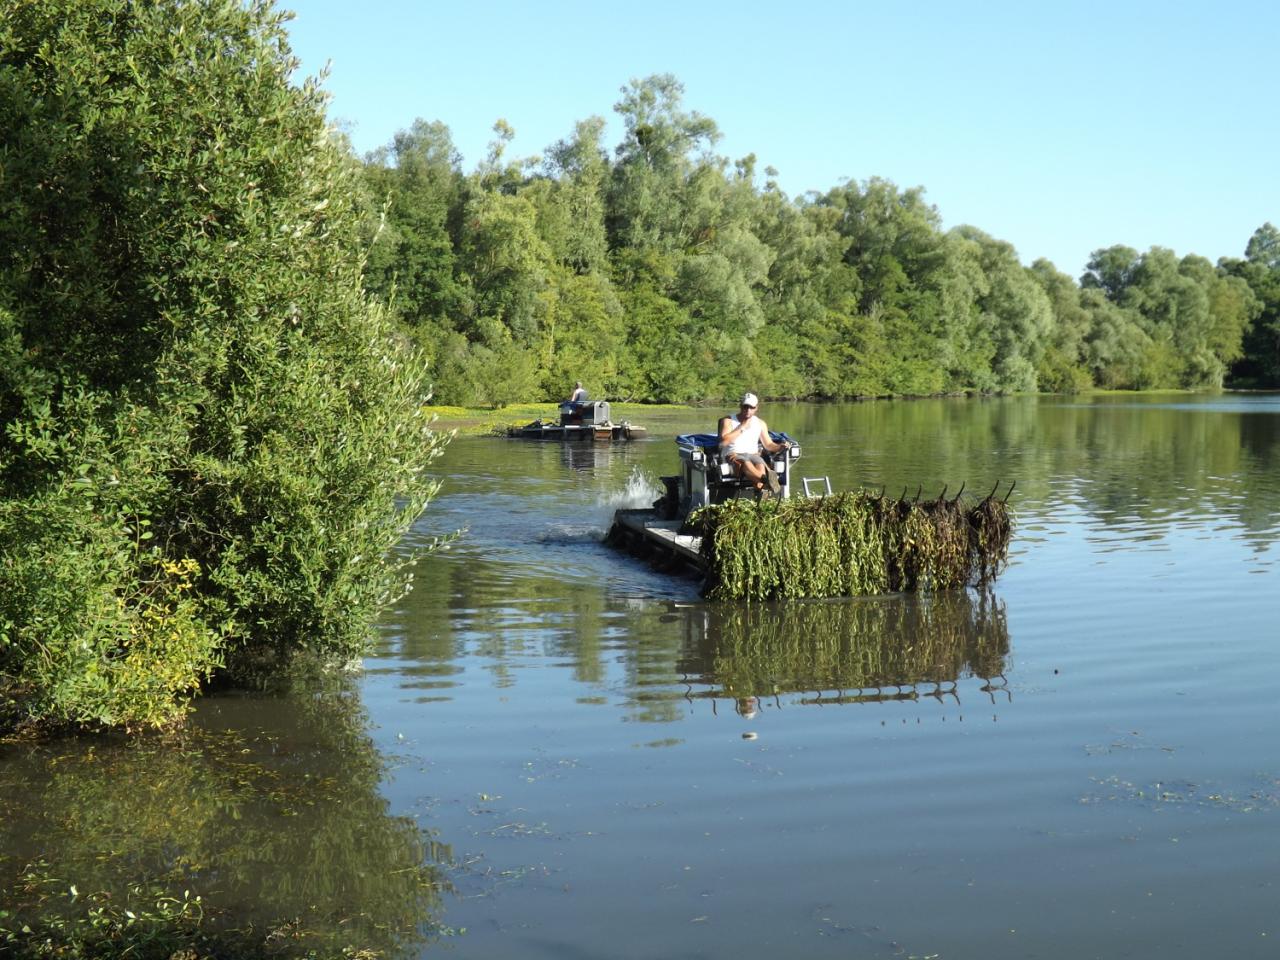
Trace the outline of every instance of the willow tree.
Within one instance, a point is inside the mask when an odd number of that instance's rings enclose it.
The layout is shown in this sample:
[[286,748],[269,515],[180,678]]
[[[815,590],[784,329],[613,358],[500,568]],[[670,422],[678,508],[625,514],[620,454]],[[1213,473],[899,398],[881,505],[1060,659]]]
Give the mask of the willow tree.
[[1051,262],[1041,257],[1030,267],[1030,274],[1042,288],[1049,300],[1053,318],[1045,348],[1037,369],[1037,382],[1041,389],[1051,392],[1074,393],[1089,389],[1092,385],[1092,380],[1084,364],[1085,340],[1090,330],[1091,317],[1081,304],[1081,291],[1073,279],[1055,268]]
[[1161,387],[1220,388],[1227,365],[1240,357],[1243,336],[1262,306],[1243,279],[1218,273],[1206,259],[1192,255],[1180,259],[1170,250],[1158,246],[1141,255],[1131,248],[1116,246],[1094,252],[1082,281],[1082,288],[1103,290],[1109,300],[1126,309],[1134,311],[1149,341],[1140,375],[1132,385],[1142,388]]
[[1228,277],[1240,278],[1247,283],[1257,303],[1257,315],[1246,333],[1242,346],[1243,358],[1232,370],[1233,381],[1239,386],[1272,387],[1280,386],[1280,230],[1270,223],[1264,223],[1251,237],[1247,245],[1244,259],[1227,258],[1219,261],[1219,271]]
[[394,294],[401,318],[412,328],[428,327],[454,312],[465,296],[455,275],[456,230],[450,227],[460,218],[465,181],[460,169],[461,159],[445,124],[418,119],[406,130],[399,131],[388,145],[368,156],[365,171],[378,213],[385,203],[385,217],[378,216],[365,279],[369,289],[387,298]]
[[405,571],[390,550],[435,490],[424,469],[442,447],[421,413],[427,387],[423,362],[398,344],[384,311],[362,292],[359,208],[352,164],[326,128],[323,94],[311,80],[297,85],[282,14],[267,0],[0,0],[0,417],[0,704],[21,715],[80,722],[143,724],[171,719],[189,693],[220,667],[306,650],[342,659],[362,652],[376,611],[405,587]]

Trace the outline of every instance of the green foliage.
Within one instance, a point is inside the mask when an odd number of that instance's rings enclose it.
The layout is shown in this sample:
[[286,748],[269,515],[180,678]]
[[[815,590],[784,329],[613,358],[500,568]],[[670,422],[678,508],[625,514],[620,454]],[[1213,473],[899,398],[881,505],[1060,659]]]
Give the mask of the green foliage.
[[605,229],[605,191],[609,170],[607,158],[600,144],[605,122],[598,116],[577,124],[572,138],[553,145],[548,152],[548,184],[550,188],[546,203],[539,204],[539,231],[559,262],[579,273],[591,273],[607,269],[609,249]]
[[[991,388],[1003,391],[1035,391],[1037,384],[1036,370],[1045,352],[1045,343],[1053,325],[1054,317],[1048,297],[1031,272],[1021,266],[1013,246],[996,240],[972,227],[961,227],[955,232],[970,244],[969,255],[976,258],[983,278],[974,302],[974,329],[970,342],[989,344]],[[976,369],[970,379],[980,379]]]
[[1077,394],[1085,392],[1095,386],[1088,371],[1079,362],[1078,356],[1057,346],[1049,346],[1045,351],[1036,369],[1036,381],[1041,391],[1046,393]]
[[572,272],[563,266],[558,266],[551,272],[549,286],[544,295],[545,306],[543,340],[540,350],[542,385],[534,394],[562,400],[567,394],[566,385],[580,379],[596,397],[616,391],[619,357],[624,347],[624,311],[606,274],[593,272],[584,274]]
[[512,196],[500,192],[478,191],[471,196],[465,210],[465,225],[460,241],[459,262],[471,280],[472,291],[460,328],[474,334],[480,342],[492,346],[497,337],[493,330],[497,324],[520,345],[527,348],[535,345],[539,334],[543,304],[541,295],[546,286],[551,252],[538,234],[536,209],[531,198],[522,195]]
[[690,318],[676,303],[649,284],[636,284],[623,298],[628,330],[627,343],[622,355],[622,371],[619,377],[620,393],[627,399],[667,402],[702,398],[720,392],[716,385],[715,358],[708,344],[701,342]]
[[[1099,378],[1104,385],[1140,388],[1221,388],[1226,366],[1241,355],[1243,335],[1260,306],[1247,284],[1234,277],[1223,275],[1202,258],[1190,255],[1179,260],[1170,250],[1156,247],[1141,255],[1129,247],[1117,246],[1094,252],[1081,285],[1085,291],[1098,290],[1113,304],[1127,313],[1121,324],[1115,315],[1103,317],[1104,326],[1092,339],[1114,342],[1114,346],[1106,348],[1103,366],[1111,368]],[[1119,368],[1111,358],[1123,352],[1131,355]],[[1131,327],[1138,327],[1146,337],[1139,337]]]
[[985,583],[995,577],[1006,558],[1012,525],[1005,504],[990,497],[974,505],[942,499],[921,503],[858,491],[822,498],[754,502],[742,498],[699,510],[690,520],[701,535],[701,551],[708,571],[704,593],[711,599],[787,599],[869,595],[907,590],[935,591]]
[[1280,323],[1271,309],[1252,322],[1267,299],[1276,241],[1261,230],[1247,260],[1212,267],[1200,258],[1119,246],[1097,251],[1080,286],[1045,261],[1024,269],[1012,246],[967,225],[943,233],[941,217],[919,187],[904,189],[879,176],[790,200],[765,168],[761,185],[755,154],[732,161],[713,152],[720,135],[714,120],[685,108],[680,81],[662,74],[630,81],[615,106],[624,134],[610,155],[601,144],[604,120],[590,117],[536,159],[506,159],[513,130],[500,120],[489,157],[463,178],[443,124],[417,121],[367,164],[366,225],[378,225],[381,197],[391,197],[381,235],[370,256],[372,289],[394,295],[410,334],[436,359],[436,394],[453,403],[500,403],[490,384],[494,372],[509,374],[524,400],[562,399],[574,379],[588,380],[597,394],[641,400],[692,401],[725,399],[749,385],[768,397],[829,397],[1048,390],[1075,393],[1095,386],[1217,388],[1230,364],[1243,360],[1237,375],[1252,382],[1280,371]]
[[222,644],[227,635],[219,607],[200,586],[205,572],[191,554],[157,540],[164,530],[163,508],[170,496],[163,457],[172,440],[173,421],[136,404],[117,411],[105,395],[77,388],[53,401],[28,402],[27,413],[8,424],[4,444],[10,497],[0,502],[0,694],[22,705],[11,721],[32,718],[58,723],[139,725],[165,723],[223,660]]
[[[418,121],[407,131],[397,134],[388,148],[369,157],[366,166],[370,203],[380,215],[370,217],[375,229],[367,230],[370,247],[365,279],[370,291],[385,299],[395,299],[404,306],[401,317],[413,327],[448,315],[460,308],[464,292],[456,276],[454,234],[450,229],[462,201],[463,179],[458,167],[460,160],[444,124]],[[387,207],[384,218],[380,206],[385,200]]]
[[1081,291],[1080,302],[1090,319],[1090,327],[1084,347],[1085,360],[1095,383],[1105,388],[1133,388],[1139,383],[1142,360],[1152,347],[1152,340],[1143,328],[1135,311],[1120,307],[1107,298],[1101,289],[1087,288]]
[[1042,258],[1031,265],[1030,276],[1044,289],[1053,315],[1037,370],[1037,381],[1041,390],[1058,393],[1079,393],[1091,388],[1093,381],[1085,362],[1085,343],[1091,327],[1091,316],[1082,303],[1080,290],[1072,279],[1054,268],[1052,263]]
[[700,194],[714,188],[718,166],[707,155],[720,136],[714,121],[697,113],[681,110],[683,87],[670,73],[632,81],[622,89],[622,99],[613,107],[623,120],[625,131],[610,178],[607,223],[613,246],[673,254],[684,251],[705,229],[706,217],[689,216],[699,205]]
[[360,272],[364,219],[355,165],[325,128],[323,96],[311,82],[295,87],[282,15],[267,2],[60,0],[36,4],[8,0],[0,25],[0,169],[6,211],[0,222],[0,415],[0,625],[0,681],[36,718],[130,724],[161,723],[212,669],[308,649],[347,660],[364,649],[372,616],[407,583],[387,553],[436,488],[423,469],[442,449],[421,408],[426,392],[424,361],[397,338],[390,315],[366,299]]
[[860,375],[837,394],[929,394],[944,391],[962,345],[948,338],[947,331],[968,328],[967,306],[956,312],[948,291],[952,268],[952,247],[940,233],[940,218],[935,208],[925,204],[921,188],[900,192],[895,185],[879,177],[860,184],[852,182],[827,194],[820,203],[831,208],[836,218],[832,225],[842,244],[842,265],[851,276],[836,280],[836,288],[855,295],[839,297],[833,322],[848,358],[845,368]]
[[1257,304],[1257,314],[1253,323],[1246,331],[1241,347],[1241,356],[1231,371],[1233,382],[1240,386],[1253,387],[1280,387],[1280,230],[1266,222],[1252,236],[1247,246],[1245,260],[1227,259],[1218,264],[1219,272],[1245,283]]
[[131,527],[118,514],[111,526],[85,511],[87,492],[77,499],[52,497],[0,504],[0,532],[11,546],[4,551],[6,590],[0,604],[0,656],[8,696],[20,696],[28,713],[51,721],[105,724],[158,724],[170,719],[176,703],[191,694],[220,662],[219,634],[204,622],[205,606],[192,588],[201,571],[195,560],[171,561],[145,547],[151,536],[149,521],[139,517]]

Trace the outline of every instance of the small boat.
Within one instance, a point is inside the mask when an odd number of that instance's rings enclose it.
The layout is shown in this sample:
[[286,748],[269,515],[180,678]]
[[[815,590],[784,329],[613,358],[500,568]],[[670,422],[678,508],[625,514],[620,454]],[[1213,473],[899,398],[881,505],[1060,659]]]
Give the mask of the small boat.
[[547,422],[539,418],[526,425],[510,427],[507,433],[509,437],[526,439],[570,441],[574,440],[611,441],[642,439],[648,434],[645,428],[626,421],[614,424],[611,419],[609,401],[566,401],[559,405],[559,421],[555,423]]

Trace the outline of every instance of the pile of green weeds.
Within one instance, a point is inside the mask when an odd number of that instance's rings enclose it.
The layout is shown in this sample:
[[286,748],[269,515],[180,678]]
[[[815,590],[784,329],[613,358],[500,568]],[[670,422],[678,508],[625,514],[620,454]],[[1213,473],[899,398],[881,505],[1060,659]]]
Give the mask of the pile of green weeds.
[[903,591],[936,591],[990,583],[1006,562],[1013,524],[1006,502],[990,496],[980,501],[940,498],[929,501],[887,497],[867,491],[852,491],[821,498],[764,501],[734,500],[700,510],[689,521],[702,538],[701,551],[706,567],[705,595],[711,599],[785,599],[867,595]]

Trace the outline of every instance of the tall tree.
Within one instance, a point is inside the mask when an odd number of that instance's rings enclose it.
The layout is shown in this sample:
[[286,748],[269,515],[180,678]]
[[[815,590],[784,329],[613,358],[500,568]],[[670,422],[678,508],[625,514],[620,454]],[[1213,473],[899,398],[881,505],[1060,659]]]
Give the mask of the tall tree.
[[1232,370],[1233,380],[1242,386],[1267,387],[1280,387],[1280,231],[1268,221],[1255,232],[1247,243],[1244,260],[1225,259],[1219,263],[1219,270],[1228,276],[1242,280],[1247,283],[1258,304],[1256,319],[1247,332],[1242,347],[1242,357]]
[[966,294],[956,298],[954,248],[941,234],[938,210],[925,202],[920,188],[901,191],[887,180],[873,178],[862,184],[851,182],[828,193],[820,202],[838,212],[834,227],[843,245],[842,259],[857,278],[857,300],[852,314],[846,313],[838,323],[859,367],[883,370],[883,389],[876,392],[927,394],[945,390],[957,365],[957,351],[968,323],[971,300]]
[[622,98],[613,106],[624,122],[624,141],[617,147],[609,200],[609,230],[613,247],[651,248],[666,253],[682,251],[694,240],[695,223],[687,214],[696,204],[700,176],[705,181],[710,151],[721,135],[711,118],[681,109],[684,87],[669,73],[632,81],[622,89]]
[[1090,330],[1091,317],[1081,304],[1081,290],[1069,275],[1059,272],[1048,259],[1041,258],[1031,265],[1031,275],[1041,286],[1049,300],[1052,316],[1052,324],[1046,339],[1044,352],[1037,369],[1037,379],[1041,389],[1055,392],[1074,393],[1088,388],[1093,384],[1084,362],[1085,342]]
[[411,325],[443,320],[458,310],[464,295],[455,277],[456,227],[464,191],[459,155],[444,124],[417,119],[408,129],[397,133],[389,146],[374,153],[366,161],[366,172],[377,204],[386,203],[386,222],[381,233],[374,238],[365,277],[370,290],[386,298],[394,297],[401,316]]
[[554,183],[548,198],[539,208],[539,225],[541,234],[558,260],[579,273],[603,272],[608,266],[608,244],[605,228],[605,192],[610,172],[607,156],[601,144],[605,124],[603,118],[592,117],[577,124],[572,136],[551,146],[547,152],[546,171]]
[[990,366],[993,388],[1006,391],[1034,391],[1037,385],[1037,368],[1044,353],[1052,322],[1052,310],[1047,296],[1032,274],[1022,266],[1012,245],[995,239],[973,227],[957,227],[955,233],[973,244],[985,282],[974,302],[976,332],[972,340],[991,344]]
[[1156,387],[1159,371],[1153,361],[1159,354],[1135,310],[1121,307],[1107,298],[1103,290],[1095,286],[1081,290],[1081,307],[1089,318],[1089,327],[1084,346],[1084,357],[1094,383],[1108,389]]

